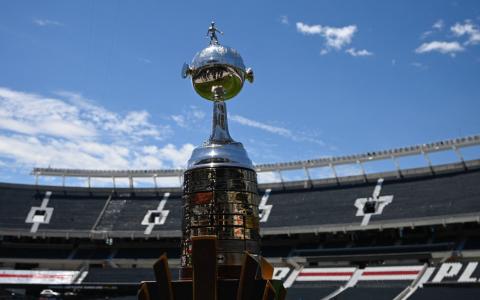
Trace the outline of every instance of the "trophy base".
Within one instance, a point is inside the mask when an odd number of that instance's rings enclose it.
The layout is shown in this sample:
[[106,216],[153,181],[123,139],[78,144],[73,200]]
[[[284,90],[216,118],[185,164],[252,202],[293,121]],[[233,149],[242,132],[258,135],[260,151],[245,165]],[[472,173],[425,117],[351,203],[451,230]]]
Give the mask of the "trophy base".
[[138,300],[261,300],[285,300],[286,292],[281,281],[272,279],[273,273],[273,266],[260,256],[255,256],[245,252],[239,278],[233,279],[225,279],[218,276],[216,248],[216,236],[199,236],[193,238],[193,256],[192,279],[172,281],[167,257],[164,253],[154,265],[155,281],[147,282],[142,282],[138,294]]
[[[180,280],[171,282],[172,288],[172,298],[168,297],[165,293],[161,293],[160,284],[154,281],[143,282],[138,297],[139,300],[169,300],[173,299],[190,300],[214,300],[212,299],[236,300],[238,292],[240,280],[236,279],[219,279],[217,282],[217,293],[216,298],[201,298],[193,296],[193,281],[189,280]],[[279,280],[255,280],[250,292],[248,293],[248,297],[244,297],[240,299],[259,300],[282,300],[286,297],[282,297],[277,296],[276,292],[283,283]],[[272,286],[270,290],[266,291],[267,282]]]
[[[218,265],[217,268],[217,275],[218,279],[236,279],[240,278],[241,272],[241,266],[226,266]],[[179,279],[183,281],[184,280],[192,280],[193,274],[193,269],[191,268],[181,268],[180,270]]]

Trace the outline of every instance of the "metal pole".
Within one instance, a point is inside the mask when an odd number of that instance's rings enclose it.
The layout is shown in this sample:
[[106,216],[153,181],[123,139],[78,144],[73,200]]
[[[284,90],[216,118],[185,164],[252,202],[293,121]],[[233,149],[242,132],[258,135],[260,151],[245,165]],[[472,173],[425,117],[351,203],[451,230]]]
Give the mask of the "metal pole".
[[133,177],[131,176],[127,177],[129,178],[129,183],[130,189],[133,189],[134,188]]
[[357,164],[360,166],[362,173],[365,182],[369,182],[368,181],[365,169],[361,161],[359,160],[357,160]]
[[403,177],[400,166],[398,161],[394,155],[392,155],[391,158],[393,161],[395,165],[396,170],[398,175],[398,179],[399,178]]
[[454,145],[452,145],[452,148],[453,150],[456,154],[458,158],[461,162],[464,167],[465,171],[466,170],[468,169],[463,156],[459,149]]
[[180,175],[179,178],[179,186],[182,187],[183,183],[183,175]]
[[422,153],[424,157],[427,162],[432,174],[434,174],[434,172],[432,164],[430,159],[428,155],[423,149],[423,146],[421,152]]
[[313,186],[312,180],[311,179],[310,174],[306,166],[303,167],[307,180],[305,183],[305,187],[308,187],[308,185]]
[[282,184],[283,186],[284,182],[283,177],[280,170],[278,168],[277,172],[279,175],[280,181]]
[[329,165],[333,172],[335,180],[336,180],[337,184],[339,184],[339,181],[336,170],[333,164],[331,162]]

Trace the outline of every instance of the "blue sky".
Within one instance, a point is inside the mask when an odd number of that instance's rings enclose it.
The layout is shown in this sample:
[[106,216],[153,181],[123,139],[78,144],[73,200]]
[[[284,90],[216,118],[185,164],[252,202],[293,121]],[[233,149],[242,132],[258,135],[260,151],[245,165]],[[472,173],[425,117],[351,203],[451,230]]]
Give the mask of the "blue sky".
[[342,155],[428,142],[479,133],[480,89],[480,2],[473,1],[244,1],[233,4],[222,1],[119,1],[1,1],[0,7],[0,181],[32,182],[29,172],[32,167],[107,168],[161,168],[182,167],[193,148],[207,138],[210,130],[211,104],[195,94],[189,82],[180,78],[181,65],[209,43],[204,34],[212,18],[225,34],[219,38],[221,43],[236,48],[242,55],[246,64],[255,70],[256,79],[253,85],[246,84],[240,95],[228,102],[231,135],[244,144],[254,162],[263,163]]

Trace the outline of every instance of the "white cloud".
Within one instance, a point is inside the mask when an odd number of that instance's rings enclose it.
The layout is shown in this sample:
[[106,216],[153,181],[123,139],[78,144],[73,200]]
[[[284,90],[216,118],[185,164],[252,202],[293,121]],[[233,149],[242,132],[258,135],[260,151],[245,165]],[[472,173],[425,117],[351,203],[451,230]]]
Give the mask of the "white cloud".
[[62,26],[64,25],[60,22],[52,20],[46,19],[34,19],[33,22],[35,25],[43,27],[48,26]]
[[184,116],[182,115],[172,115],[171,118],[178,126],[183,127],[187,127],[186,121]]
[[239,124],[250,127],[260,129],[267,132],[281,136],[282,136],[297,142],[304,141],[315,143],[324,146],[325,144],[323,141],[309,136],[303,133],[292,132],[291,130],[283,127],[274,126],[257,121],[250,119],[237,115],[229,115],[229,119]]
[[206,113],[195,106],[192,105],[187,109],[182,112],[182,114],[172,115],[170,117],[176,124],[178,126],[184,128],[191,128],[197,124],[205,119],[206,115]]
[[369,56],[373,55],[373,53],[368,51],[369,50],[364,49],[360,50],[356,50],[355,48],[350,48],[345,51],[345,52],[355,57],[360,56]]
[[280,17],[280,22],[283,24],[288,25],[289,23],[289,21],[288,16],[284,15],[283,15],[281,16]]
[[47,167],[93,169],[140,169],[183,168],[194,146],[188,143],[180,146],[169,144],[159,147],[150,141],[158,141],[171,134],[168,126],[155,125],[149,121],[149,114],[145,111],[131,111],[121,114],[109,111],[76,93],[66,92],[59,92],[60,97],[53,98],[35,94],[16,91],[6,88],[0,88],[0,160],[10,169],[14,169],[26,173],[33,167]]
[[309,35],[322,34],[323,32],[323,27],[320,25],[312,25],[312,26],[305,24],[301,22],[297,22],[296,25],[297,31],[301,33]]
[[[456,54],[456,53],[464,51],[466,46],[476,45],[480,43],[480,31],[479,27],[470,20],[466,19],[463,23],[456,22],[453,26],[450,27],[450,31],[457,40],[451,41],[433,41],[424,43],[418,47],[414,52],[419,53],[438,52],[444,54],[450,54],[453,58]],[[443,20],[439,20],[433,24],[432,28],[436,31],[442,30],[445,25]],[[433,31],[428,31],[422,34],[422,38],[426,37],[433,33]],[[458,38],[462,37],[466,37],[468,39],[462,43]]]
[[104,108],[97,105],[92,101],[83,97],[81,94],[67,91],[60,91],[56,93],[71,103],[70,105],[79,111],[78,116],[79,119],[83,119],[99,129],[108,132],[109,135],[118,136],[128,134],[130,137],[138,140],[147,137],[151,137],[160,140],[170,135],[171,131],[170,127],[163,125],[164,126],[153,125],[149,120],[150,116],[149,113],[143,110],[139,111],[130,111],[123,115],[108,111]]
[[0,87],[0,129],[7,130],[13,132],[32,135],[48,135],[72,139],[93,137],[97,135],[96,127],[90,122],[80,117],[81,111],[76,107],[68,104],[63,101],[56,99],[38,96],[33,94],[23,93]]
[[437,52],[444,54],[449,54],[453,56],[458,52],[464,51],[464,49],[458,42],[454,41],[455,42],[437,41],[434,41],[430,42],[424,43],[418,47],[415,51],[416,53],[420,53]]
[[163,147],[158,149],[159,156],[164,159],[171,161],[173,166],[178,168],[180,167],[184,167],[188,159],[190,158],[191,154],[195,147],[191,144],[185,144],[179,148],[172,144],[168,144]]
[[357,30],[357,25],[350,25],[342,27],[334,27],[318,25],[310,25],[300,22],[296,22],[297,31],[306,35],[320,35],[325,38],[325,42],[326,48],[321,51],[321,55],[327,54],[331,49],[340,50],[345,46],[351,43],[354,36]]
[[37,166],[45,167],[50,166],[60,168],[99,169],[148,169],[171,168],[183,168],[194,147],[192,144],[186,144],[178,148],[170,143],[160,149],[155,146],[146,146],[149,147],[155,147],[153,152],[149,152],[144,148],[134,145],[127,146],[96,141],[70,141],[52,138],[44,139],[36,137],[20,135],[13,135],[9,136],[0,134],[0,157],[9,159],[14,166],[28,169]]
[[274,126],[263,123],[237,115],[232,115],[228,117],[233,121],[242,125],[243,125],[260,129],[268,132],[286,137],[290,137],[294,134],[288,129]]
[[438,19],[432,26],[432,30],[425,31],[422,35],[421,37],[422,39],[426,38],[431,35],[442,30],[443,29],[445,24],[443,20],[442,19]]
[[438,30],[442,30],[444,26],[444,21],[441,19],[437,20],[432,26],[432,28]]
[[465,45],[474,45],[480,43],[480,31],[477,25],[473,24],[470,20],[466,20],[463,24],[459,23],[457,23],[450,28],[453,34],[460,37],[460,36],[464,36],[464,35],[468,37],[468,39],[465,43]]
[[412,62],[410,65],[414,67],[419,69],[424,70],[428,69],[428,66],[422,63],[418,62]]
[[147,58],[141,57],[139,57],[138,60],[139,61],[145,64],[151,64],[152,62],[153,61]]
[[339,28],[329,27],[324,27],[324,33],[327,40],[327,45],[331,47],[336,49],[340,49],[344,46],[351,43],[351,41],[358,28],[354,25],[350,25],[343,27]]

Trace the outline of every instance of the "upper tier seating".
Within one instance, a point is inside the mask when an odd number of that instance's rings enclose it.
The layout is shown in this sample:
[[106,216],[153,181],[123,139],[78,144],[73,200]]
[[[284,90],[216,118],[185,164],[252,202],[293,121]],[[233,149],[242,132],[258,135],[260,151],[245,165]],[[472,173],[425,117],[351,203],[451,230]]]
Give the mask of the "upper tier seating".
[[[473,221],[480,216],[480,170],[471,170],[439,175],[427,175],[406,179],[389,179],[365,183],[345,184],[312,189],[280,190],[271,191],[264,209],[271,209],[267,222],[260,222],[263,233],[274,234],[293,232],[337,231],[362,229],[365,225],[374,228],[390,226],[397,227],[426,224],[443,224],[446,219],[453,223],[458,217]],[[66,187],[28,186],[8,184],[0,184],[0,234],[4,235],[13,234],[18,235],[19,231],[28,235],[33,223],[26,223],[27,216],[32,207],[39,207],[49,191],[52,192],[45,207],[54,208],[49,223],[39,223],[37,234],[45,234],[62,233],[74,236],[80,232],[88,234],[104,234],[114,237],[123,233],[123,237],[163,236],[180,236],[182,219],[182,204],[181,191],[173,193],[166,198],[162,211],[169,211],[164,222],[150,225],[142,224],[148,212],[157,210],[165,195],[162,190],[144,189],[118,189],[114,191],[106,189],[94,189]],[[373,214],[365,214],[363,208],[357,203],[372,197],[375,188],[380,191],[376,200],[380,200]],[[260,196],[266,191],[260,190]]]

